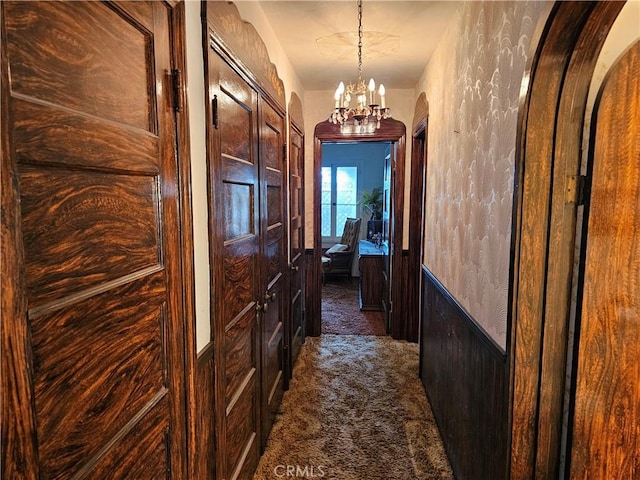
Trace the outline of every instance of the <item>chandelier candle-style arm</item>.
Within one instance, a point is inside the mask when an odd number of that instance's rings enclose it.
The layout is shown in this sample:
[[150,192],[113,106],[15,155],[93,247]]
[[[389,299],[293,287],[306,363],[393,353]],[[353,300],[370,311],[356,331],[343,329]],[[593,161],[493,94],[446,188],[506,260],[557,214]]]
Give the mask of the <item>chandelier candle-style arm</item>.
[[[390,109],[386,107],[384,86],[380,83],[378,92],[379,98],[379,104],[376,98],[376,85],[374,79],[370,79],[367,87],[362,79],[362,39],[363,35],[362,20],[362,0],[358,0],[358,77],[356,83],[350,83],[345,87],[344,81],[340,83],[334,94],[334,110],[329,118],[329,123],[340,124],[343,128],[350,123],[361,132],[369,131],[372,129],[363,127],[375,122],[375,129],[380,128],[380,119],[385,118],[391,118]],[[350,107],[351,98],[355,99],[355,107]]]

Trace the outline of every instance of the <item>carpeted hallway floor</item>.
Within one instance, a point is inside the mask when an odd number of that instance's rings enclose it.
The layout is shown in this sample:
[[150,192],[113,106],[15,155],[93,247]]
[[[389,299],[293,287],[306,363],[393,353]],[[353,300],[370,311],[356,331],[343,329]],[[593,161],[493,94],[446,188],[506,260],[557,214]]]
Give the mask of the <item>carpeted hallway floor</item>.
[[346,279],[342,277],[329,279],[322,288],[321,332],[325,334],[362,335],[386,335],[386,329],[383,311],[360,311],[359,306],[358,278]]
[[418,377],[418,345],[385,337],[325,334],[320,337],[309,337],[301,351],[289,390],[285,393],[280,412],[270,435],[266,449],[253,480],[266,480],[282,478],[316,478],[350,480],[424,480],[453,478],[428,401]]

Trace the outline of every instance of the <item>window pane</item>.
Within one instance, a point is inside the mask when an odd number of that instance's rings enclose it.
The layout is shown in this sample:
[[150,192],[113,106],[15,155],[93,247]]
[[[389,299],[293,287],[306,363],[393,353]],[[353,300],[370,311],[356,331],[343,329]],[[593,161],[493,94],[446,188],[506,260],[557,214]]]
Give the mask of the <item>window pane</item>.
[[331,236],[331,205],[329,204],[327,205],[322,205],[321,216],[322,221],[321,224],[321,236]]
[[321,170],[321,236],[331,236],[332,217],[331,213],[332,167],[322,167]]
[[341,238],[344,228],[345,221],[348,217],[355,218],[356,212],[356,205],[338,205],[336,215],[336,235]]
[[356,214],[357,194],[357,167],[337,167],[336,170],[336,219],[335,226],[336,236],[340,237],[343,232],[345,222],[348,217],[354,218]]
[[336,167],[336,178],[337,182],[336,191],[337,194],[336,201],[338,205],[343,204],[355,205],[357,201],[356,194],[357,196],[357,167]]

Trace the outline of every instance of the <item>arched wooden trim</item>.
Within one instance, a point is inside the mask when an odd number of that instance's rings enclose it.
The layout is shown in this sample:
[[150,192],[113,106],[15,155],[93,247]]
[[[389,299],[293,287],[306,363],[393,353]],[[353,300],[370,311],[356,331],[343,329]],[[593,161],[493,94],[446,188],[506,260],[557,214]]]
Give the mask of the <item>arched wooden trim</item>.
[[[373,133],[348,135],[341,133],[339,125],[335,125],[327,121],[316,124],[314,138],[314,178],[313,203],[314,219],[313,261],[315,265],[321,265],[321,220],[320,216],[321,194],[321,180],[322,144],[326,142],[391,142],[397,146],[397,151],[395,171],[395,184],[393,203],[393,220],[392,234],[395,247],[391,253],[393,265],[391,290],[396,295],[396,299],[392,299],[392,319],[391,334],[393,338],[404,339],[406,335],[404,307],[403,302],[397,300],[397,296],[402,294],[402,281],[403,277],[402,262],[404,197],[405,160],[406,154],[406,126],[401,122],[394,119],[382,119],[380,128]],[[317,293],[311,306],[311,330],[310,335],[315,336],[320,335],[321,326],[320,309],[320,295],[321,281],[318,269],[318,274],[311,286]]]
[[560,462],[563,396],[565,377],[573,254],[575,239],[576,206],[571,179],[578,175],[581,159],[581,138],[589,87],[599,52],[609,30],[625,2],[556,2],[546,19],[531,62],[529,87],[520,107],[516,151],[516,166],[509,316],[511,434],[510,479],[558,478]]
[[241,66],[246,75],[251,77],[252,82],[263,89],[273,101],[275,101],[283,112],[286,105],[284,83],[279,77],[276,67],[270,60],[265,44],[253,25],[242,20],[235,4],[225,1],[208,1],[203,3],[203,16],[208,27],[209,41],[215,42],[221,51],[230,57],[237,65]]
[[421,131],[426,129],[427,121],[429,114],[429,108],[425,93],[423,91],[416,101],[412,125],[412,132],[414,137]]
[[291,120],[301,132],[304,132],[304,118],[303,111],[302,102],[296,92],[292,92],[288,107],[289,116]]

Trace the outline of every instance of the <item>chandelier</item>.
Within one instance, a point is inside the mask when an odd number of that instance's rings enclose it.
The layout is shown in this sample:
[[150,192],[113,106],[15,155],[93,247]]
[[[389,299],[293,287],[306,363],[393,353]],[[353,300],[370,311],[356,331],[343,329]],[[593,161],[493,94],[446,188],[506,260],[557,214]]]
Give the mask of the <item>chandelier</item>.
[[[376,96],[376,86],[372,77],[367,86],[362,79],[362,39],[363,35],[362,20],[362,0],[358,0],[358,76],[356,83],[349,83],[346,87],[342,80],[334,94],[335,105],[328,122],[335,124],[340,124],[342,132],[359,133],[368,133],[380,127],[380,120],[391,116],[385,102],[385,87],[380,83],[378,92]],[[350,124],[354,128],[344,128],[349,126]]]

